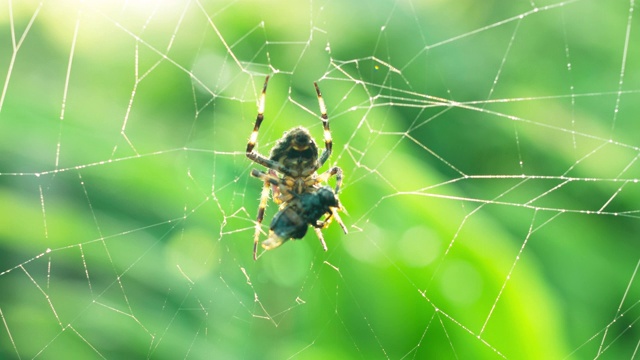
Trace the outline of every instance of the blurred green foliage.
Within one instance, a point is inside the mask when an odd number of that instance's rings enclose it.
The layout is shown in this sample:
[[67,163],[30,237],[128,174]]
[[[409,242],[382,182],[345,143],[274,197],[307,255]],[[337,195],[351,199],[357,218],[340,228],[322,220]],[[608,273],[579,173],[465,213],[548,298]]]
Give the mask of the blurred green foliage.
[[[263,1],[21,2],[0,1],[0,73],[5,74],[0,105],[0,345],[0,358],[307,359],[348,358],[526,359],[593,358],[604,348],[603,358],[630,358],[638,338],[636,303],[640,293],[632,278],[638,258],[638,183],[638,151],[638,44],[625,41],[629,15],[629,2],[546,1],[526,2],[267,2]],[[253,167],[243,152],[256,115],[256,98],[266,74],[272,74],[258,149],[265,154],[286,129],[303,124],[320,140],[322,134],[312,82],[318,81],[329,109],[335,150],[330,162],[345,169],[345,185],[340,195],[350,233],[344,236],[335,224],[324,232],[330,250],[324,254],[313,234],[251,260],[252,236],[261,183],[248,175]],[[269,206],[265,226],[277,209]]]

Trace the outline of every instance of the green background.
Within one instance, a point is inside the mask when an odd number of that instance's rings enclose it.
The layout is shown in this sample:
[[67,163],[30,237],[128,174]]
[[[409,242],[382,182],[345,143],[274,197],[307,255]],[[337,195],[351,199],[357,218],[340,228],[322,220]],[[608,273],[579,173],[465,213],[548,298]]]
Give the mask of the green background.
[[[405,359],[632,359],[640,339],[638,326],[640,290],[634,278],[640,254],[638,245],[640,69],[639,18],[630,1],[304,1],[294,2],[244,1],[0,1],[0,214],[0,358],[300,359],[376,358]],[[327,104],[335,148],[329,163],[344,168],[345,180],[340,197],[348,213],[342,216],[350,232],[345,236],[335,224],[323,232],[330,251],[324,253],[313,233],[251,260],[252,237],[261,184],[248,174],[255,167],[243,154],[255,119],[257,98],[265,76],[272,75],[257,149],[265,155],[286,129],[302,124],[322,143],[322,129],[313,84],[317,80]],[[264,230],[277,207],[268,207]]]

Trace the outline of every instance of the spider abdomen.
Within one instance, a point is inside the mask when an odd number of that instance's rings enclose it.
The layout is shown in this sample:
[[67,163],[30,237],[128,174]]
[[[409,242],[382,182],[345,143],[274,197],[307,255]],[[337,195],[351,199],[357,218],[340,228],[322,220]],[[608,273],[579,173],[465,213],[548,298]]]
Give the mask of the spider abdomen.
[[305,176],[316,171],[319,167],[318,160],[318,149],[317,145],[306,128],[300,126],[291,129],[283,134],[283,136],[275,145],[270,154],[270,159],[279,163],[290,172],[289,176]]

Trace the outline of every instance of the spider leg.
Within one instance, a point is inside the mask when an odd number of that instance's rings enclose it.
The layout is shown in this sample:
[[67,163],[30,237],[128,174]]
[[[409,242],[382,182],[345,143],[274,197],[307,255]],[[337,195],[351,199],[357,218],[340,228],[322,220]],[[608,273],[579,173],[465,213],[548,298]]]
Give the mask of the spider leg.
[[258,112],[254,127],[249,139],[246,150],[247,156],[251,153],[253,153],[253,149],[256,143],[259,129],[264,118],[264,114],[266,94],[267,85],[268,85],[269,76],[267,76],[258,102]]
[[324,251],[327,251],[328,249],[321,231],[320,228],[316,227],[313,227],[319,240],[320,241]]
[[[280,198],[282,193],[279,186],[275,184],[272,184],[271,189],[273,195],[273,199],[276,204],[280,205],[282,202],[281,198]],[[276,178],[278,178],[277,173],[273,170],[269,169],[269,176]]]
[[349,233],[346,226],[341,219],[339,215],[338,210],[344,210],[341,206],[340,208],[334,207],[330,207],[330,212],[327,213],[324,220],[318,220],[314,226],[314,228],[321,229],[328,227],[332,220],[335,219],[342,229],[345,234]]
[[340,226],[345,234],[349,233],[345,225],[341,219],[338,213],[338,208],[331,207],[331,215],[329,216],[332,216]]
[[253,255],[253,259],[257,261],[257,251],[261,230],[261,226],[264,216],[265,210],[269,196],[270,187],[270,183],[265,180],[261,195],[256,222],[256,225],[254,234]]
[[329,126],[329,121],[326,106],[321,94],[320,90],[316,82],[314,82],[314,86],[316,90],[323,126],[324,134],[325,148],[322,152],[318,160],[319,167],[321,167],[328,159],[331,154],[332,150],[332,138]]
[[[339,167],[335,166],[330,169],[319,175],[317,179],[318,182],[327,182],[330,177],[336,176],[335,193],[337,195],[339,191],[342,184],[343,178],[343,170]],[[331,207],[329,215],[320,223],[318,224],[322,227],[326,227],[330,222],[332,217],[335,218],[345,234],[349,233],[345,225],[342,221],[338,213],[338,209],[339,210],[347,211],[341,205],[338,207]]]
[[282,179],[278,177],[276,172],[270,169],[268,173],[261,171],[257,169],[252,169],[251,176],[258,178],[263,181],[267,182],[270,186],[272,193],[272,199],[276,204],[281,205],[284,201],[288,201],[286,196],[282,196],[285,194],[291,194],[286,188],[286,186]]
[[275,174],[271,172],[267,173],[263,171],[256,169],[252,169],[251,176],[255,177],[268,183],[269,185],[274,186],[278,186],[282,183],[280,178],[278,178]]
[[335,193],[338,194],[340,188],[342,184],[343,176],[343,172],[341,168],[336,166],[335,166],[330,169],[319,175],[317,179],[318,182],[327,182],[329,178],[335,175],[336,177]]
[[265,102],[267,85],[268,85],[269,76],[266,76],[263,88],[258,101],[258,112],[254,126],[254,128],[249,138],[246,149],[246,156],[251,160],[270,169],[273,169],[279,172],[283,173],[284,166],[276,161],[272,160],[256,151],[254,149],[256,145],[258,134],[261,124],[264,119]]

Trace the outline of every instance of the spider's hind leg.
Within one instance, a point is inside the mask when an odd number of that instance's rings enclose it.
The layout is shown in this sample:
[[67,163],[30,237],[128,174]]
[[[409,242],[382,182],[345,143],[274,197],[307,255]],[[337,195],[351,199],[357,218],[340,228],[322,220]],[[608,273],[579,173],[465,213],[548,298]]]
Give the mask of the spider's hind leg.
[[324,251],[328,251],[327,245],[326,244],[321,230],[317,227],[313,227],[320,242],[322,246]]
[[343,180],[343,172],[341,168],[337,166],[335,166],[330,169],[319,175],[317,179],[319,183],[326,183],[330,177],[334,176],[336,177],[335,192],[336,196],[338,194]]
[[260,199],[260,203],[257,216],[255,227],[254,237],[253,252],[253,256],[254,260],[257,260],[257,251],[261,229],[261,225],[263,220],[266,207],[269,196],[270,187],[270,183],[265,180]]
[[[331,215],[336,221],[340,226],[345,234],[349,233],[346,227],[346,226],[341,219],[338,213],[338,208],[331,208]],[[344,208],[341,207],[340,209],[344,211]]]

